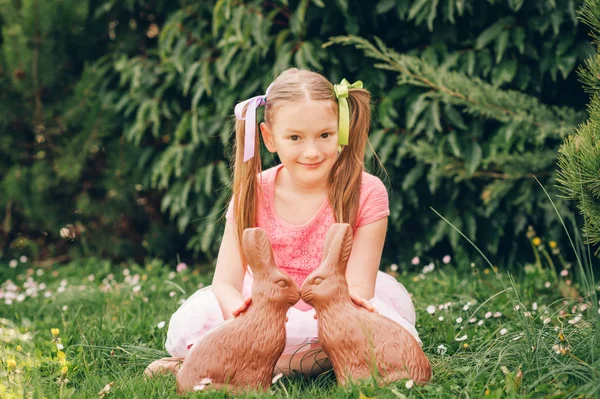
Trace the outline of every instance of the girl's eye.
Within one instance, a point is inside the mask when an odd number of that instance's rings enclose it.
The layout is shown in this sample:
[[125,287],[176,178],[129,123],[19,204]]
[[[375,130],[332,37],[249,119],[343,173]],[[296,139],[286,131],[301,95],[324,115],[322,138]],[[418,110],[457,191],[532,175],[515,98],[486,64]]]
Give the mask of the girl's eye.
[[329,133],[323,133],[322,132],[321,137],[325,139],[329,137],[331,134]]
[[315,285],[319,285],[323,280],[323,279],[319,277],[315,277],[317,278],[314,278],[313,283]]
[[281,280],[277,282],[277,286],[278,285],[283,288],[286,288],[287,286],[287,282],[285,280]]
[[297,135],[294,135],[290,136],[290,139],[293,141],[297,141],[299,138],[299,136]]

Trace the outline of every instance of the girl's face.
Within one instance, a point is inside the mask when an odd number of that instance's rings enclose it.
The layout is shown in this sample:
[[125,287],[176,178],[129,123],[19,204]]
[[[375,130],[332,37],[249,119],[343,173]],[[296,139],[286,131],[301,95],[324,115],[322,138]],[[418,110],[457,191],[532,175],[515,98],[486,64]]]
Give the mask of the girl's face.
[[303,100],[299,102],[287,103],[275,110],[273,119],[269,125],[263,122],[260,126],[266,146],[270,152],[277,152],[278,156],[294,182],[306,188],[318,187],[327,183],[330,171],[338,155],[338,136],[337,132],[338,124],[335,108],[336,104],[331,101],[317,101]]

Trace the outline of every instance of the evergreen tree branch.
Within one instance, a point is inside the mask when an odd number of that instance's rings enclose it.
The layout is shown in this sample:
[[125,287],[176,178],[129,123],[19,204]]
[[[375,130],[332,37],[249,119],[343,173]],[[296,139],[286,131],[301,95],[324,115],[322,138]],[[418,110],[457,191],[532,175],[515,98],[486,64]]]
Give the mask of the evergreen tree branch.
[[[597,54],[586,62],[587,69],[580,71],[580,78],[590,92],[594,93],[588,107],[589,119],[577,129],[575,133],[567,138],[559,150],[558,161],[558,172],[557,181],[560,189],[567,198],[578,201],[578,207],[584,218],[585,223],[583,231],[588,243],[593,245],[600,244],[600,90],[600,46],[597,47]],[[580,19],[591,27],[597,45],[600,32],[600,0],[586,0],[585,4],[580,11]],[[600,252],[600,246],[596,253]]]
[[449,71],[444,68],[437,68],[428,64],[420,58],[398,53],[390,49],[379,39],[375,38],[376,46],[367,40],[359,37],[349,35],[332,37],[323,47],[329,46],[333,44],[352,45],[364,51],[365,55],[383,62],[374,66],[396,72],[401,75],[398,79],[398,84],[409,84],[426,87],[438,94],[441,100],[453,104],[464,106],[466,112],[482,117],[499,121],[505,123],[523,123],[533,127],[538,138],[542,140],[547,137],[564,137],[571,133],[577,125],[585,119],[585,113],[565,107],[548,106],[540,103],[536,98],[513,90],[503,90],[495,87],[477,78],[471,78],[461,73]]

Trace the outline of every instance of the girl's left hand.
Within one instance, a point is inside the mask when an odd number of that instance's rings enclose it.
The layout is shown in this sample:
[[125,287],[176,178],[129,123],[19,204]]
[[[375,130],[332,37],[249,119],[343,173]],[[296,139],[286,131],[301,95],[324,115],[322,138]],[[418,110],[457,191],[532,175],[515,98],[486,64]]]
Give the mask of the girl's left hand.
[[[350,295],[351,299],[353,303],[357,306],[365,309],[371,312],[376,312],[374,307],[366,300],[355,295],[351,294]],[[315,319],[317,319],[317,314],[315,313],[313,317]]]
[[373,306],[366,300],[362,298],[352,294],[350,294],[350,296],[353,302],[356,306],[361,307],[371,312],[375,312],[375,310]]

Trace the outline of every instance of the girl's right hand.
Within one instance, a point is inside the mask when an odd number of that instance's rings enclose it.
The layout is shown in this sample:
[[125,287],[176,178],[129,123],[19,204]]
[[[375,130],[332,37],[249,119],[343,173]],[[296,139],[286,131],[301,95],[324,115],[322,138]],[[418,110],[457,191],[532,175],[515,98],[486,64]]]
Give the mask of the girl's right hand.
[[252,301],[252,299],[251,297],[247,297],[238,308],[232,312],[232,316],[235,317],[239,316],[241,314],[248,309]]

